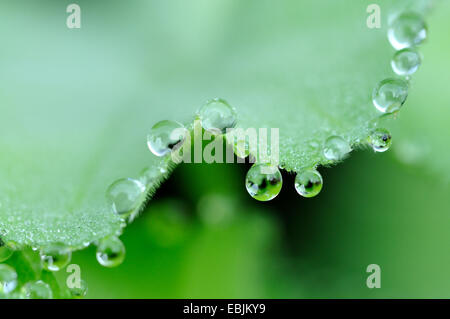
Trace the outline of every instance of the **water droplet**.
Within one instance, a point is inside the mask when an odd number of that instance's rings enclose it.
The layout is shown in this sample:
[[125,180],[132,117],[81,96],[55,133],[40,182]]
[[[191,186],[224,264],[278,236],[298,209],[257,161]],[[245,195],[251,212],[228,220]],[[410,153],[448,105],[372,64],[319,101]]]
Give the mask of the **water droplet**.
[[0,294],[8,294],[16,288],[18,282],[17,281],[17,274],[15,270],[11,266],[4,264],[0,264]]
[[174,121],[164,120],[155,124],[151,129],[147,137],[147,145],[151,152],[157,156],[163,156],[169,153],[173,150],[175,150],[182,146],[187,134],[186,128],[180,123]]
[[421,59],[420,55],[417,51],[412,49],[407,48],[396,52],[391,62],[392,70],[397,74],[403,76],[407,76],[412,74],[416,72],[419,67],[421,63]]
[[386,113],[390,113],[397,112],[405,102],[408,94],[408,86],[407,82],[401,79],[388,78],[380,82],[374,90],[373,93],[373,103],[376,108],[381,112]]
[[49,285],[46,283],[40,280],[37,281],[29,282],[24,285],[21,290],[21,294],[23,298],[28,299],[51,299],[53,298],[53,294],[51,289]]
[[369,137],[369,143],[372,147],[375,152],[384,152],[388,150],[392,142],[391,135],[389,131],[385,129],[381,128],[379,128],[372,131]]
[[124,178],[116,181],[109,186],[106,192],[106,196],[109,201],[112,205],[112,208],[115,213],[125,216],[133,212],[138,206],[145,193],[145,185],[140,182],[140,181],[129,178]]
[[159,170],[161,174],[166,174],[167,172],[167,168],[162,166],[158,168],[160,169]]
[[313,169],[307,169],[297,174],[295,180],[295,188],[298,193],[302,196],[308,198],[316,196],[321,190],[323,185],[323,180],[321,174],[317,170]]
[[221,99],[214,99],[209,101],[199,110],[198,114],[201,121],[202,127],[206,130],[214,134],[222,134],[226,133],[227,129],[232,128],[236,126],[237,117],[236,112],[225,100]]
[[352,150],[348,142],[341,137],[337,136],[330,136],[325,142],[323,150],[324,157],[329,160],[336,161],[344,159],[347,154],[352,151]]
[[8,247],[0,242],[0,262],[3,262],[7,260],[13,254],[13,250]]
[[249,156],[250,152],[249,145],[248,141],[244,138],[245,139],[236,139],[233,144],[233,150],[236,155],[237,156],[241,158],[245,158]]
[[88,288],[87,284],[84,280],[80,280],[80,287],[77,287],[69,288],[71,294],[73,298],[78,299],[82,298],[87,295]]
[[96,256],[97,260],[102,266],[109,267],[115,267],[121,264],[125,257],[125,247],[118,237],[110,236],[101,240],[98,245],[97,250]]
[[282,187],[282,176],[278,168],[269,164],[254,164],[249,170],[246,176],[246,188],[248,192],[251,196],[257,200],[262,201],[267,201],[271,200],[276,197],[279,193]]
[[72,253],[68,247],[60,243],[56,243],[42,249],[40,253],[41,261],[43,268],[50,271],[59,271],[65,267],[70,262]]
[[147,184],[157,181],[161,173],[160,170],[154,167],[146,167],[141,171],[139,180],[145,185],[149,185]]
[[400,50],[406,48],[419,45],[426,39],[427,34],[427,30],[426,25],[421,15],[413,12],[405,12],[397,17],[390,26],[388,30],[388,38],[391,44],[396,50]]

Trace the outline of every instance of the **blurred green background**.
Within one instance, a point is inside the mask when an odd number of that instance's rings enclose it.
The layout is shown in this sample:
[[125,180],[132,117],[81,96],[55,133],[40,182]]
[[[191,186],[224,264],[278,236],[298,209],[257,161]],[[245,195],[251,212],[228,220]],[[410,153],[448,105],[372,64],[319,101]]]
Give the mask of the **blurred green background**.
[[[95,247],[74,253],[72,262],[81,265],[82,277],[89,285],[88,298],[379,298],[450,298],[450,231],[449,140],[450,128],[448,124],[450,100],[449,80],[450,68],[448,31],[450,27],[450,6],[447,0],[429,17],[430,41],[423,47],[424,63],[414,79],[413,90],[399,121],[393,125],[393,148],[385,154],[374,154],[370,151],[357,151],[339,167],[321,169],[325,186],[318,198],[303,199],[295,193],[293,176],[285,173],[283,191],[271,203],[260,203],[250,198],[243,187],[247,165],[217,165],[181,164],[169,180],[161,187],[140,217],[128,227],[121,238],[127,249],[126,259],[120,267],[113,269],[102,268],[95,260]],[[381,289],[368,289],[366,285],[366,267],[373,263],[381,266]],[[119,10],[126,5],[124,0],[121,5],[96,2],[99,10]],[[42,5],[54,8],[52,1],[41,1]],[[124,94],[133,93],[131,81]],[[10,7],[11,12],[18,12],[20,4]],[[104,19],[114,25],[110,15],[105,14]],[[67,274],[61,272],[57,274],[62,282]],[[6,6],[0,16],[5,17],[9,14]],[[7,75],[21,70],[9,70],[4,64]],[[112,27],[111,35],[122,32]],[[188,50],[199,46],[186,44]],[[30,12],[43,9],[30,7]],[[131,17],[127,24],[134,25]],[[149,12],[149,18],[157,18]],[[78,1],[82,6],[88,2]]]

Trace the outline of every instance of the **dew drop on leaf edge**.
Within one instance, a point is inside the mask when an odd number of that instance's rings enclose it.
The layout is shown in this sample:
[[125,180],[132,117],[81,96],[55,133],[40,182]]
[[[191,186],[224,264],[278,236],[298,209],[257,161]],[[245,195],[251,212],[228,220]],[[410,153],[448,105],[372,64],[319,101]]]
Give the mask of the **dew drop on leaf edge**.
[[396,17],[395,19],[390,25],[388,31],[388,37],[389,41],[393,47],[397,50],[399,50],[419,45],[426,39],[427,35],[427,28],[425,23],[421,15],[417,13],[413,12],[405,12]]
[[376,109],[383,113],[393,113],[399,111],[402,106],[406,100],[408,93],[408,84],[405,80],[392,78],[390,78],[380,81],[373,91],[372,98],[373,105],[377,108]]
[[280,192],[282,187],[282,176],[278,168],[278,167],[268,164],[254,164],[247,173],[245,182],[246,188],[251,197],[257,200],[262,201],[267,201],[271,200],[277,196]]
[[142,184],[147,185],[154,182],[159,178],[162,173],[160,169],[156,167],[146,167],[140,172],[139,177],[140,175],[139,180]]
[[419,53],[415,49],[406,48],[395,53],[392,60],[391,59],[391,64],[393,71],[397,74],[401,76],[407,76],[411,75],[417,71],[421,63],[421,58]]
[[69,264],[71,259],[72,253],[68,247],[61,243],[55,243],[41,249],[40,254],[41,261],[43,268],[49,271],[59,271]]
[[102,266],[109,267],[115,267],[120,265],[123,261],[125,257],[125,247],[119,238],[112,236],[108,236],[99,241],[97,248],[96,256],[97,260]]
[[390,147],[392,143],[392,138],[390,132],[387,130],[382,128],[378,128],[373,130],[370,134],[369,139],[369,143],[375,152],[383,152],[387,151]]
[[187,130],[182,124],[175,121],[164,120],[155,124],[151,129],[147,137],[147,145],[150,151],[155,155],[160,157],[170,153],[171,151],[180,148],[186,138]]
[[134,211],[138,206],[145,192],[146,187],[141,181],[129,178],[122,178],[112,183],[108,188],[106,192],[106,196],[112,207],[113,212],[117,214],[125,217]]
[[202,106],[198,112],[198,116],[201,122],[202,127],[206,130],[214,134],[222,134],[226,133],[227,129],[231,129],[236,126],[237,118],[236,111],[225,100],[221,99],[214,99],[209,101],[204,105]]
[[323,179],[321,175],[317,170],[313,169],[307,169],[300,172],[296,175],[295,182],[295,188],[298,194],[304,197],[308,198],[313,197],[320,193],[323,186]]
[[235,155],[241,158],[245,158],[249,156],[250,152],[250,149],[248,141],[246,139],[242,139],[238,138],[237,139],[232,141],[232,145],[233,151]]
[[336,161],[344,159],[346,155],[352,151],[352,150],[349,144],[346,140],[339,136],[331,136],[325,141],[323,149],[323,153],[324,157],[328,160]]
[[80,280],[80,285],[79,287],[75,287],[69,288],[70,293],[73,298],[78,299],[85,297],[87,293],[88,289],[87,283],[83,280]]

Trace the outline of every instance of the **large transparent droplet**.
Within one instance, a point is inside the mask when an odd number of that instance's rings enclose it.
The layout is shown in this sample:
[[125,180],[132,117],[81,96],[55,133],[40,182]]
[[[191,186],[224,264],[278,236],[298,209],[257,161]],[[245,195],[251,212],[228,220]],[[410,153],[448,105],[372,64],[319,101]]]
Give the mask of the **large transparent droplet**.
[[427,30],[426,25],[421,15],[417,13],[413,12],[405,12],[398,16],[391,24],[388,30],[388,38],[391,44],[396,50],[400,50],[406,48],[419,45],[426,39],[427,34]]
[[0,239],[0,262],[3,262],[7,260],[12,255],[14,251],[2,243]]
[[51,289],[49,285],[46,283],[40,280],[37,281],[29,282],[24,285],[21,289],[21,292],[22,298],[27,299],[51,299],[53,298],[53,294]]
[[282,187],[282,176],[278,168],[278,167],[268,164],[254,164],[249,170],[246,176],[246,188],[249,194],[255,199],[261,201],[267,201],[271,200],[276,197],[279,193]]
[[121,241],[116,236],[110,236],[105,238],[100,241],[97,247],[97,251],[96,256],[97,260],[102,266],[109,267],[115,267],[121,264],[125,257],[125,247]]
[[67,266],[71,259],[72,252],[68,247],[63,244],[59,243],[55,243],[42,249],[40,253],[41,261],[43,268],[50,271],[58,271],[62,269]]
[[151,129],[147,137],[147,145],[151,152],[157,156],[163,156],[169,153],[173,150],[175,150],[181,147],[187,135],[187,131],[185,127],[180,123],[174,121],[164,120],[155,124]]
[[111,203],[113,211],[119,215],[126,216],[133,212],[138,206],[141,200],[145,193],[145,185],[140,181],[129,178],[124,178],[116,181],[109,186],[106,192],[106,196],[109,202]]
[[214,99],[209,101],[199,110],[198,115],[201,121],[202,127],[206,130],[214,134],[222,134],[226,133],[227,129],[235,128],[236,124],[237,118],[234,108],[229,105],[225,100],[221,99]]
[[17,281],[17,274],[15,270],[15,269],[8,265],[4,264],[0,264],[0,298],[2,294],[8,294],[16,288],[18,282]]
[[374,90],[373,93],[372,100],[374,105],[380,112],[387,113],[391,113],[399,111],[402,106],[406,100],[408,93],[408,83],[401,79],[388,78],[380,82]]
[[381,128],[376,128],[378,129],[373,130],[370,135],[369,138],[369,143],[372,147],[375,152],[384,152],[388,150],[391,145],[392,141],[391,135],[389,131],[385,129]]
[[416,50],[412,49],[406,48],[395,53],[391,63],[392,68],[395,73],[402,76],[409,76],[417,71],[421,63],[421,59],[420,55]]
[[87,284],[84,280],[80,280],[80,284],[79,287],[75,287],[69,288],[70,293],[73,298],[78,299],[82,298],[87,295],[88,288]]
[[341,137],[339,136],[330,136],[325,142],[323,150],[323,154],[325,158],[329,160],[336,161],[344,159],[348,153],[350,153],[352,150],[348,142]]
[[323,180],[321,174],[317,170],[313,169],[307,169],[297,174],[295,180],[295,188],[298,193],[302,196],[308,198],[313,197],[320,193],[323,185]]

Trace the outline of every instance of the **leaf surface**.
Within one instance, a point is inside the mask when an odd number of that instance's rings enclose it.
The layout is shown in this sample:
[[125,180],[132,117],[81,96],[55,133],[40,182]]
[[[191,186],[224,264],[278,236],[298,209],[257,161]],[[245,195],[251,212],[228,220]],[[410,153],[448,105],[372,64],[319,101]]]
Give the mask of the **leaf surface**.
[[406,8],[422,10],[428,1],[395,1],[378,1],[382,11],[382,29],[369,29],[366,25],[368,1],[349,2],[325,1],[279,1],[197,0],[188,2],[179,0],[167,2],[155,1],[110,1],[107,5],[89,1],[78,1],[82,11],[82,29],[68,29],[65,24],[66,15],[64,3],[48,2],[41,3],[5,1],[0,4],[0,34],[3,45],[0,55],[0,99],[2,114],[0,119],[0,234],[5,242],[12,241],[20,245],[42,246],[56,241],[77,248],[121,230],[121,221],[105,198],[105,189],[114,181],[123,177],[137,178],[144,167],[159,170],[158,178],[147,186],[149,198],[169,172],[163,159],[157,158],[146,148],[146,133],[155,122],[165,119],[191,123],[196,110],[209,98],[223,97],[238,110],[238,126],[245,128],[280,128],[280,163],[288,170],[297,171],[303,167],[329,163],[322,157],[322,145],[329,135],[341,135],[355,148],[365,143],[368,123],[380,115],[371,104],[371,92],[377,82],[393,75],[389,63],[394,52],[386,38],[388,16]]

